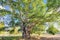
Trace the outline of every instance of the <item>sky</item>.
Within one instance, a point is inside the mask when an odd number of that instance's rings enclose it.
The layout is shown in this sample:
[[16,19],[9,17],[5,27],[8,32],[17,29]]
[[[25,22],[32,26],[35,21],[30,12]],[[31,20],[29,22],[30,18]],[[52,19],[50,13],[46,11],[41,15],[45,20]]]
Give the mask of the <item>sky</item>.
[[47,3],[47,0],[44,0],[44,3]]
[[6,9],[4,7],[0,6],[0,9]]
[[4,6],[5,9],[8,10],[10,9],[9,5]]

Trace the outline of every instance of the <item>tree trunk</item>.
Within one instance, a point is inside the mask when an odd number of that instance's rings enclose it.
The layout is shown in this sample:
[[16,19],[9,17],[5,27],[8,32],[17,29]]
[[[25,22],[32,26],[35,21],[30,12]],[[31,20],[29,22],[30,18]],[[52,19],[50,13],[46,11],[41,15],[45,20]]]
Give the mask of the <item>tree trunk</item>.
[[29,40],[30,38],[30,30],[28,30],[29,28],[25,26],[27,25],[23,24],[22,32],[23,30],[22,35],[22,36],[24,39],[28,39]]

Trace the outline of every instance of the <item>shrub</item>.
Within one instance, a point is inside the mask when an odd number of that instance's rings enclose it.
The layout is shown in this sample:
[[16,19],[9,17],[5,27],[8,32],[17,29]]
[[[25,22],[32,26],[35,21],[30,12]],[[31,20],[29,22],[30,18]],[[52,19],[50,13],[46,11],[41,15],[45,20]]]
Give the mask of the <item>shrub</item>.
[[60,31],[53,26],[52,26],[48,28],[47,31],[49,34],[53,34],[54,35]]

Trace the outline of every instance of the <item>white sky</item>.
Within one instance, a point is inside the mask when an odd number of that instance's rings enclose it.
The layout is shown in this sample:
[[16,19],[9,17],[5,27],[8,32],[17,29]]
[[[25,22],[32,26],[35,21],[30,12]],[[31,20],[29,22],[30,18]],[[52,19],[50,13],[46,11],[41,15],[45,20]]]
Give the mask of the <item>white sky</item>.
[[5,9],[5,8],[0,5],[0,9]]

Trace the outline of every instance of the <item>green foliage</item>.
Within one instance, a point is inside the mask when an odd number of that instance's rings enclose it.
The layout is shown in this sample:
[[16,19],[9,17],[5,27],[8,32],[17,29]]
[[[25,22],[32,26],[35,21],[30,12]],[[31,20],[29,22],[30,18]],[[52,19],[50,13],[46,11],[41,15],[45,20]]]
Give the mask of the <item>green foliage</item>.
[[3,28],[4,28],[4,23],[2,23],[4,22],[0,23],[0,29]]
[[47,6],[50,8],[56,8],[60,6],[60,0],[47,0],[47,4],[48,2]]
[[[33,32],[35,32],[36,31],[37,32],[37,31],[40,32],[40,31],[44,31],[45,27],[40,25],[43,25],[44,23],[46,23],[46,22],[54,22],[54,21],[57,21],[57,19],[59,19],[58,16],[60,17],[60,14],[57,12],[58,7],[60,6],[60,0],[47,0],[47,3],[45,4],[43,0],[16,0],[16,1],[13,1],[13,0],[0,0],[2,6],[4,7],[4,6],[9,5],[10,8],[9,11],[4,9],[3,10],[0,10],[0,12],[2,15],[6,15],[6,14],[12,14],[12,20],[11,23],[12,23],[12,26],[16,26],[17,25],[17,23],[22,24],[18,26],[24,27],[23,26],[27,26],[28,24],[30,24],[30,23],[34,23],[35,25],[30,27],[34,27],[33,29],[34,31]],[[55,34],[56,32],[55,31],[58,31],[53,27],[48,29],[48,30],[51,30],[49,31],[50,34],[52,32],[52,34]],[[19,22],[16,23],[14,22],[15,19],[14,18],[19,19],[20,23]],[[23,23],[25,23],[23,24]],[[27,24],[25,25],[25,24]],[[50,31],[52,31],[50,32]],[[18,11],[17,11],[18,10]],[[17,11],[17,12],[16,11]],[[38,25],[37,24],[38,24]],[[37,26],[36,26],[37,25]],[[35,27],[34,26],[35,26]]]
[[45,32],[45,26],[44,25],[40,25],[38,26],[37,24],[34,28],[33,26],[32,33],[41,34]]
[[52,26],[48,28],[47,32],[54,35],[60,31],[53,26]]

